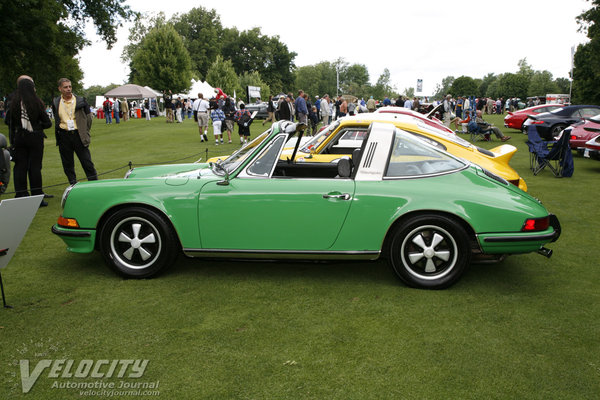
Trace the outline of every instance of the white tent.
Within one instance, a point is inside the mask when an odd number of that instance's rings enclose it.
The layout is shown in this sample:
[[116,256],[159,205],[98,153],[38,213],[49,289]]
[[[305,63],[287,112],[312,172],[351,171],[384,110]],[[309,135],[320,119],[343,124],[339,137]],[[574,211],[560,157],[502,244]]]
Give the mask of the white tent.
[[105,96],[110,97],[116,97],[132,99],[153,98],[157,97],[156,93],[152,90],[138,85],[132,84],[125,84],[109,91],[105,93]]
[[192,80],[192,87],[187,94],[187,98],[198,98],[198,93],[202,93],[205,99],[209,99],[216,96],[216,90],[211,85],[206,82]]

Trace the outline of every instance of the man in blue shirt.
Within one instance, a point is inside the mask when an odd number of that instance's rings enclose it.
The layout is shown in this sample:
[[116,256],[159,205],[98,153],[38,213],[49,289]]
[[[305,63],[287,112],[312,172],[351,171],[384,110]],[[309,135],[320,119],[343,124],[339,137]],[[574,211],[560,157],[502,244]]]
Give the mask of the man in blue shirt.
[[308,111],[306,103],[306,101],[303,96],[304,94],[303,90],[299,90],[298,95],[298,96],[295,101],[295,108],[298,120],[298,122],[306,124],[308,123],[307,119]]
[[391,101],[388,96],[385,96],[385,99],[383,101],[383,105],[385,106],[389,106],[391,105]]

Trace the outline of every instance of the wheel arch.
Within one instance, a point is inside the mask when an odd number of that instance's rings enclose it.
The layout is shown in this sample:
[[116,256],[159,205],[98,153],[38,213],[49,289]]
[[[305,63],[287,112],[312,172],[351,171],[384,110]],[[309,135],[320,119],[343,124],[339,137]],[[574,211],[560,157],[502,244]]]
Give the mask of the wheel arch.
[[152,211],[160,215],[166,222],[177,238],[178,245],[181,250],[182,247],[181,240],[177,231],[171,220],[162,209],[145,203],[121,203],[113,206],[105,211],[98,221],[96,228],[97,233],[95,240],[94,249],[99,250],[100,233],[102,228],[108,219],[117,212],[121,210],[134,207],[143,208],[147,210]]
[[432,215],[444,217],[457,223],[464,229],[468,236],[470,241],[472,250],[474,251],[481,250],[474,230],[470,224],[466,220],[455,214],[446,211],[436,210],[415,210],[402,215],[395,220],[390,226],[387,231],[381,248],[383,258],[388,257],[390,245],[392,240],[393,234],[397,227],[402,225],[405,221],[413,217],[425,215]]

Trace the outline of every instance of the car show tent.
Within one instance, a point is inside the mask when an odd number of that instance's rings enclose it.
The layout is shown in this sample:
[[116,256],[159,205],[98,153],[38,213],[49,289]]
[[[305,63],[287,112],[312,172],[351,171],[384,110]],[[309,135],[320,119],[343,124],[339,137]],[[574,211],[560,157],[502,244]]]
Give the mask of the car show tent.
[[157,97],[157,93],[153,90],[149,88],[134,84],[126,84],[110,90],[103,95],[106,97],[114,97],[130,99],[155,98]]

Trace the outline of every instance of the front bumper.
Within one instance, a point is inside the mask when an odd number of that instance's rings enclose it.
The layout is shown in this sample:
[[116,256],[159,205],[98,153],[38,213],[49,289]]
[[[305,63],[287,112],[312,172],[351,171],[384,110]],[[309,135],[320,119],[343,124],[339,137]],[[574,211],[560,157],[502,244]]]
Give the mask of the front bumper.
[[95,247],[96,230],[92,229],[73,229],[65,228],[56,224],[51,227],[51,232],[57,235],[66,243],[68,251],[79,253],[89,253],[93,251]]

